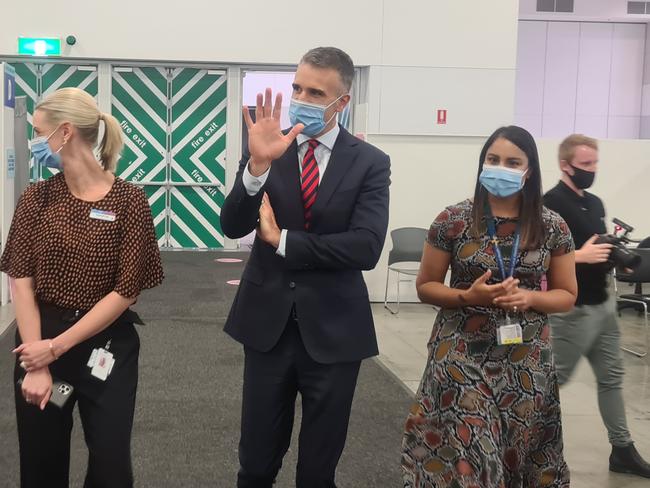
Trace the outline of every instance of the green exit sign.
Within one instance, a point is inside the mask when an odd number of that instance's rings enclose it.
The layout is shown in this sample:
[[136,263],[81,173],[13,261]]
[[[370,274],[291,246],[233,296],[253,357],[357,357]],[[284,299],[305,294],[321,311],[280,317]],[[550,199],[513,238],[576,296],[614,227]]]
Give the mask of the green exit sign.
[[18,37],[18,54],[22,55],[41,56],[61,56],[61,39],[57,38],[44,38],[22,37]]

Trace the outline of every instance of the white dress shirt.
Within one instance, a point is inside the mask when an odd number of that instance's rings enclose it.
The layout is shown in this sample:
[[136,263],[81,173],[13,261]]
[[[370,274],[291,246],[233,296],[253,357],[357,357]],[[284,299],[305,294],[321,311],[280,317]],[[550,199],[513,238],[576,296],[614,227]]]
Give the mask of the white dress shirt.
[[[323,134],[316,139],[319,143],[314,152],[318,167],[319,173],[319,186],[327,167],[333,147],[340,131],[337,123],[331,130]],[[247,165],[242,176],[242,180],[245,188],[249,196],[255,196],[265,183],[269,174],[270,168],[260,176],[256,177],[251,174]],[[297,135],[299,175],[302,175],[302,161],[308,149],[308,141],[313,138],[302,134]],[[287,230],[282,228],[280,242],[276,253],[283,257],[285,256]]]

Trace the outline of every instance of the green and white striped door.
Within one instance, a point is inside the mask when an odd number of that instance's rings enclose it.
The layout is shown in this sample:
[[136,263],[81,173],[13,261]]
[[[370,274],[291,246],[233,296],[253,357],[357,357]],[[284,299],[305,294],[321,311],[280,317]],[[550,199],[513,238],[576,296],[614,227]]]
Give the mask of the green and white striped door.
[[112,92],[112,112],[121,124],[124,133],[125,147],[118,165],[117,173],[121,178],[134,183],[155,183],[164,184],[167,180],[167,130],[168,126],[167,103],[167,79],[165,71],[157,68],[121,68],[117,67],[113,69],[111,86]]
[[224,72],[189,68],[160,68],[114,67],[112,74],[112,109],[122,126],[126,141],[126,148],[119,163],[117,174],[124,179],[144,186],[151,206],[160,247],[185,248],[223,248],[223,234],[220,227],[219,216],[224,197],[225,167],[226,77]]
[[[93,65],[74,65],[58,63],[41,64],[31,63],[11,63],[16,70],[17,96],[26,96],[27,102],[28,138],[33,137],[32,115],[35,105],[43,98],[59,88],[68,87],[77,87],[83,89],[96,98],[98,92],[97,67]],[[56,172],[47,168],[34,168],[31,161],[31,180],[46,179]]]
[[111,90],[112,113],[120,123],[124,134],[125,146],[117,167],[116,174],[125,180],[143,185],[151,206],[159,245],[162,247],[167,245],[168,235],[166,218],[168,204],[166,187],[168,163],[168,132],[167,74],[165,69],[158,68],[114,67],[112,71]]
[[223,71],[180,68],[173,70],[171,88],[171,172],[170,245],[176,248],[222,248],[224,243],[219,217],[224,198],[225,178],[226,104],[226,77]]

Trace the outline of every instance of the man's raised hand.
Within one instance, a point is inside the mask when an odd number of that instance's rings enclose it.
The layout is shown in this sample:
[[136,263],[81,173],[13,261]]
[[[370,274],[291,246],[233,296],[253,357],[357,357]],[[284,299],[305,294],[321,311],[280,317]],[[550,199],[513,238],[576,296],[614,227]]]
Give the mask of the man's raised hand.
[[251,157],[249,164],[249,170],[253,176],[259,176],[268,170],[272,161],[279,158],[284,153],[304,127],[301,123],[296,124],[286,135],[281,132],[280,120],[282,101],[282,93],[276,93],[275,103],[272,107],[272,90],[267,88],[264,95],[260,94],[257,95],[255,115],[256,120],[253,122],[247,106],[243,106],[243,115],[248,131],[248,146]]

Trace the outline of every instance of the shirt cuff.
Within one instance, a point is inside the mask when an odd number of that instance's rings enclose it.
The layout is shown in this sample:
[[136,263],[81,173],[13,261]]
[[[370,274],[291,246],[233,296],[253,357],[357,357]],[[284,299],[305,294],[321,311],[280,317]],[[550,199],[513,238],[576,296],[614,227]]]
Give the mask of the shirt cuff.
[[264,173],[258,177],[254,176],[250,173],[249,168],[250,160],[248,161],[242,175],[242,181],[247,192],[248,196],[253,196],[257,194],[261,188],[265,183],[267,179],[269,174],[270,168]]
[[282,257],[286,257],[286,242],[287,230],[282,228],[281,233],[280,241],[276,252],[276,254]]

